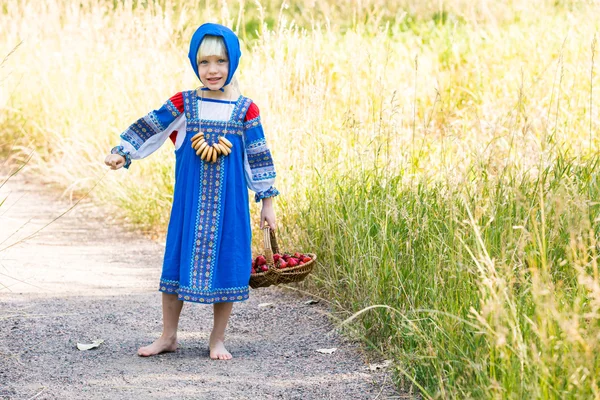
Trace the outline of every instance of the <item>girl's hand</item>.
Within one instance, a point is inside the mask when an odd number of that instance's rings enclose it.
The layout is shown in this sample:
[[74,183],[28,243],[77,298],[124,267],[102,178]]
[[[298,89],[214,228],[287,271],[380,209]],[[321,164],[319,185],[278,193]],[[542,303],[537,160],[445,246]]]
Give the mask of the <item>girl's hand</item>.
[[106,157],[105,162],[105,164],[111,167],[112,170],[116,170],[122,167],[125,163],[125,158],[118,154],[110,154]]
[[268,225],[272,230],[276,230],[276,219],[275,212],[272,205],[272,198],[263,199],[262,204],[261,217],[260,228],[263,229]]

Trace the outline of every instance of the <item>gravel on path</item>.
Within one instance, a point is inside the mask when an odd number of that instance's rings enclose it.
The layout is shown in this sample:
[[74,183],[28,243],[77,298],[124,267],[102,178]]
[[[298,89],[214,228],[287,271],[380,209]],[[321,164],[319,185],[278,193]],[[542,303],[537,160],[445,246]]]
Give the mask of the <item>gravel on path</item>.
[[[147,358],[138,357],[135,350],[159,337],[162,325],[161,295],[157,290],[164,246],[120,225],[90,201],[84,201],[31,238],[21,241],[73,205],[41,184],[20,177],[11,179],[0,190],[0,223],[0,399],[400,399],[414,398],[395,392],[387,370],[371,371],[359,344],[338,334],[328,316],[329,310],[325,304],[307,305],[309,297],[276,287],[253,290],[249,301],[235,304],[225,342],[235,359],[228,361],[213,361],[208,358],[207,340],[212,326],[212,307],[186,303],[181,316],[178,351]],[[76,343],[90,343],[97,338],[105,340],[97,349],[78,351]],[[333,354],[321,354],[316,349],[337,348]]]

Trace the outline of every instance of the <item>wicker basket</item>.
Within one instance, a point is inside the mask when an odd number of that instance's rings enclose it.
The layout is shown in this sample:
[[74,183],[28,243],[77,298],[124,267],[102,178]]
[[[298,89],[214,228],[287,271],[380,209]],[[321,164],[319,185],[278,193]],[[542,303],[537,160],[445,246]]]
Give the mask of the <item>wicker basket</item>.
[[311,257],[311,261],[305,263],[294,267],[289,267],[282,269],[278,269],[275,265],[273,254],[279,253],[279,249],[276,238],[275,233],[268,228],[263,229],[264,239],[264,255],[267,262],[268,270],[264,272],[256,273],[251,274],[250,281],[250,287],[254,289],[261,287],[267,287],[273,285],[283,284],[302,281],[312,270],[316,259],[316,254],[310,253],[305,254]]

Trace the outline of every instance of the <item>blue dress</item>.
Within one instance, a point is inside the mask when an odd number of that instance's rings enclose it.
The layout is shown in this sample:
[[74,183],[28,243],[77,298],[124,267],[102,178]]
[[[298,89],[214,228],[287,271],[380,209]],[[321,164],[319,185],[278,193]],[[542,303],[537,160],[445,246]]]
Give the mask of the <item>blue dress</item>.
[[[176,150],[175,182],[172,209],[168,228],[164,260],[159,290],[165,293],[176,294],[180,300],[209,304],[217,302],[234,302],[248,299],[252,256],[248,188],[256,191],[255,200],[276,196],[278,192],[273,185],[276,176],[270,151],[267,146],[259,116],[246,121],[246,115],[253,102],[241,95],[234,104],[229,120],[223,121],[200,119],[198,104],[210,99],[200,100],[196,90],[183,92],[171,98],[161,108],[150,113],[133,124],[121,135],[122,141],[117,151],[125,152],[134,159],[138,150],[138,158],[145,156],[140,150],[144,143],[157,135],[168,136],[176,122],[185,119],[185,136],[179,139],[179,145]],[[219,157],[215,163],[203,161],[192,148],[190,139],[201,130],[205,133],[205,140],[210,144],[218,141],[218,136],[224,135],[233,145],[231,154]],[[183,100],[183,107],[177,103]]]

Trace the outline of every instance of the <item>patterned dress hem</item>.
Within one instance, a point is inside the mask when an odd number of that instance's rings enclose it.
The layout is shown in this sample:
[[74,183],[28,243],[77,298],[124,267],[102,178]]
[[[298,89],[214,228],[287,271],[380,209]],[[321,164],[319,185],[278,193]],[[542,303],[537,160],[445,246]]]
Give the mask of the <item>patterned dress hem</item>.
[[161,292],[169,294],[177,294],[179,300],[204,304],[212,304],[220,302],[237,302],[244,301],[249,299],[249,286],[232,289],[227,289],[222,291],[211,291],[207,293],[203,293],[195,289],[179,286],[178,282],[174,281],[161,280],[159,290]]

